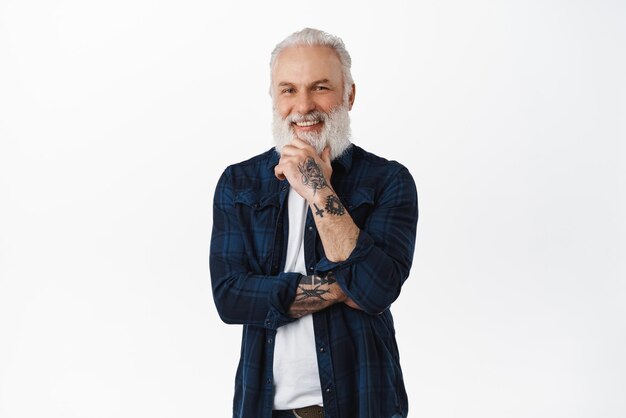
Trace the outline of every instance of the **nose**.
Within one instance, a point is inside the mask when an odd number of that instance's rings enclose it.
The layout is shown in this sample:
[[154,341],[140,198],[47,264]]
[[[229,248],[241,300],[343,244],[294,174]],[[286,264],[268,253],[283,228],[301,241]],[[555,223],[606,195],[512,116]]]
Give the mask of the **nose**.
[[296,102],[294,107],[297,112],[303,115],[309,113],[315,109],[315,103],[309,91],[304,91],[299,94]]

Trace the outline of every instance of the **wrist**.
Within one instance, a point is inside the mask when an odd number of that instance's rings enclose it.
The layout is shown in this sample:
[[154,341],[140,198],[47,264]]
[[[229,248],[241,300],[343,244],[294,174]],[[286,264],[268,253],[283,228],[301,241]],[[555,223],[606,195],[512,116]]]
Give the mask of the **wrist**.
[[323,218],[340,217],[347,213],[345,208],[338,197],[332,189],[324,189],[323,191],[319,191],[308,200],[309,205],[313,213],[316,217]]
[[333,195],[334,193],[333,189],[329,186],[321,189],[314,190],[308,194],[307,199],[308,203],[312,206],[314,204],[321,205],[325,205],[326,200],[329,195]]

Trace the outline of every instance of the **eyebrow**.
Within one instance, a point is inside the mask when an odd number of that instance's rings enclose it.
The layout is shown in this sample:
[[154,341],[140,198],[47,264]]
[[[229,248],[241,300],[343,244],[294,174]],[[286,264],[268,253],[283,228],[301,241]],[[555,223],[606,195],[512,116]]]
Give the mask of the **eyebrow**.
[[[330,84],[330,81],[327,79],[319,79],[321,80],[317,80],[309,84],[309,85],[324,84]],[[286,86],[291,86],[295,83],[283,81],[278,84],[279,87]]]

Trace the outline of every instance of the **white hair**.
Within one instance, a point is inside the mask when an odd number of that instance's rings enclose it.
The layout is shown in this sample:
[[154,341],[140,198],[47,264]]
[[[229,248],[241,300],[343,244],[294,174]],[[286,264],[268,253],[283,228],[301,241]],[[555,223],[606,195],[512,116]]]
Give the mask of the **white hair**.
[[[311,28],[305,28],[290,35],[278,44],[271,53],[270,64],[270,70],[272,75],[279,54],[287,47],[298,46],[325,46],[334,50],[337,54],[341,64],[342,68],[344,87],[344,103],[347,103],[349,96],[352,91],[353,79],[351,73],[351,58],[341,38],[320,30]],[[270,84],[270,94],[273,98],[273,89]]]

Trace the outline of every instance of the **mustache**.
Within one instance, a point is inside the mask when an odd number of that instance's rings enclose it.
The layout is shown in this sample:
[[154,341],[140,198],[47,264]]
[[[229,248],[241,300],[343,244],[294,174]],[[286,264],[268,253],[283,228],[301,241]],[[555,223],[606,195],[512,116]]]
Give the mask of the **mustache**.
[[318,120],[323,122],[327,120],[328,115],[323,112],[316,110],[305,114],[295,113],[289,115],[285,118],[286,122],[293,123],[309,122]]

